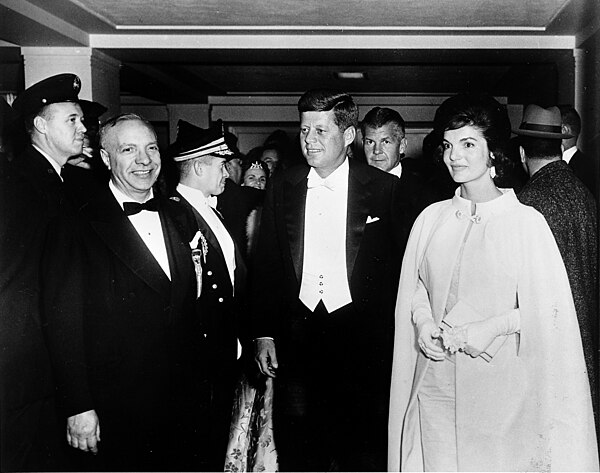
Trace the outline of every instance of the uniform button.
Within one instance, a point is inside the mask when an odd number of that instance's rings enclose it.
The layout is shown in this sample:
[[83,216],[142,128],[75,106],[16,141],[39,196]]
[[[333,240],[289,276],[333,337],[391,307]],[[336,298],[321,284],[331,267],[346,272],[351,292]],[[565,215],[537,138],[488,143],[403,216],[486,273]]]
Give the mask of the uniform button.
[[218,301],[219,302],[221,303],[225,300],[223,298],[219,298]]
[[203,335],[205,339],[207,336],[207,334],[205,333]]
[[212,271],[207,271],[207,275],[210,276],[212,276],[213,272],[212,274]]
[[214,289],[218,288],[217,287],[217,284],[213,284],[212,287]]
[[323,279],[324,276],[323,275],[319,275],[319,278],[322,279]]
[[320,290],[319,293],[322,294],[323,294],[323,290]]
[[319,285],[322,286],[323,286],[323,282],[319,282]]

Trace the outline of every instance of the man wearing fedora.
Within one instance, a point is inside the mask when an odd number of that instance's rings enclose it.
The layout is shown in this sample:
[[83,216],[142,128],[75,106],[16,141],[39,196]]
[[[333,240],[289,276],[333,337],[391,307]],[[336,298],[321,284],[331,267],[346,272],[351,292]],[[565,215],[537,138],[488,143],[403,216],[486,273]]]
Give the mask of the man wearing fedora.
[[57,459],[59,430],[54,407],[55,396],[50,361],[42,330],[43,318],[40,310],[42,286],[42,265],[48,229],[55,218],[67,210],[67,202],[61,170],[69,158],[82,152],[84,134],[86,129],[82,121],[82,110],[77,100],[81,85],[80,80],[75,74],[59,74],[36,83],[19,95],[12,106],[28,135],[29,142],[25,149],[8,164],[0,182],[0,380],[1,471],[44,470],[63,468]]
[[177,140],[169,148],[169,152],[179,171],[179,183],[170,198],[189,214],[191,223],[187,226],[188,240],[194,241],[199,253],[194,261],[198,283],[197,293],[202,329],[208,348],[206,362],[209,375],[210,395],[210,437],[209,442],[211,455],[208,466],[210,470],[222,470],[228,440],[234,389],[237,376],[237,359],[240,354],[238,340],[240,325],[240,305],[244,294],[246,282],[246,267],[240,251],[216,207],[216,197],[223,192],[229,175],[226,167],[227,159],[236,156],[226,143],[221,121],[208,129],[202,129],[186,122],[179,121]]
[[590,192],[575,175],[572,169],[561,157],[561,140],[571,137],[561,129],[561,114],[558,107],[544,108],[537,105],[530,105],[525,109],[522,122],[518,129],[513,130],[519,137],[519,149],[522,163],[530,178],[518,195],[520,201],[535,208],[544,215],[554,235],[568,274],[580,328],[585,358],[596,412],[597,408],[595,373],[597,345],[598,299],[597,250],[597,217],[595,200]]

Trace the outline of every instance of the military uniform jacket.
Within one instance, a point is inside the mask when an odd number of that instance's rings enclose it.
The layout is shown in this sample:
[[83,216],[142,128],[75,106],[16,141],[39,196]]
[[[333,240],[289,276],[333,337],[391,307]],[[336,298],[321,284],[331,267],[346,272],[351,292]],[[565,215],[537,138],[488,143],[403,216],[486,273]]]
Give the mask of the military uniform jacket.
[[31,402],[52,396],[54,392],[47,349],[43,338],[40,299],[41,262],[49,225],[63,209],[65,202],[63,186],[61,180],[49,162],[33,146],[28,146],[24,152],[9,164],[0,182],[0,315],[1,319],[0,342],[0,380],[2,409],[21,407]]
[[187,212],[188,220],[186,225],[188,241],[192,240],[197,231],[201,232],[207,243],[207,250],[205,259],[202,263],[202,290],[198,303],[201,315],[204,334],[207,340],[211,357],[217,365],[213,366],[217,372],[221,371],[231,373],[237,358],[237,339],[242,337],[242,318],[240,311],[245,292],[246,272],[246,267],[238,246],[234,239],[235,257],[234,287],[233,288],[223,253],[216,236],[208,224],[194,207],[183,197],[175,191],[170,199],[179,202],[182,208]]

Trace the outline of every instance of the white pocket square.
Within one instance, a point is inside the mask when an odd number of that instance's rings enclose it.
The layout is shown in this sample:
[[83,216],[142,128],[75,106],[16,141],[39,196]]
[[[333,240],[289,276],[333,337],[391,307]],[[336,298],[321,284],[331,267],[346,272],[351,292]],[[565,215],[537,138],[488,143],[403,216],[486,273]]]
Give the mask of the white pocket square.
[[366,225],[367,224],[379,221],[380,220],[379,217],[374,217],[368,216],[366,221]]

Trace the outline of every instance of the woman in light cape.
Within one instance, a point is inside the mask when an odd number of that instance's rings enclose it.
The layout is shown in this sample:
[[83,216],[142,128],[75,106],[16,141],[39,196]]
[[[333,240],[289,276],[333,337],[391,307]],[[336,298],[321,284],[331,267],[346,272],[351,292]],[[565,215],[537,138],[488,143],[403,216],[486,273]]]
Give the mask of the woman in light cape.
[[461,185],[452,199],[431,205],[421,213],[413,227],[403,261],[396,310],[396,326],[390,409],[388,470],[393,471],[598,471],[598,456],[590,394],[577,319],[565,268],[551,232],[543,216],[534,209],[520,204],[512,190],[499,190],[494,184],[491,170],[502,165],[504,144],[510,135],[510,124],[504,107],[489,96],[458,95],[445,101],[436,114],[434,130],[442,141],[444,161],[455,181]]

